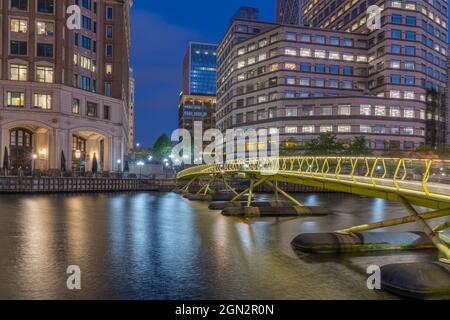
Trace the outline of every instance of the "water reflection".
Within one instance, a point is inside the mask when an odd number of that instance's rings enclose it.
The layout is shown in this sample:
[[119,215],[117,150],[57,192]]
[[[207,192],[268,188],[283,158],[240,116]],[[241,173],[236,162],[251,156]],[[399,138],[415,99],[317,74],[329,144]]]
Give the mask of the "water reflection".
[[[19,298],[59,298],[63,299],[80,298],[87,299],[102,298],[125,299],[209,299],[386,299],[395,298],[385,293],[366,290],[365,268],[371,264],[382,264],[403,261],[421,261],[435,258],[435,251],[426,251],[396,255],[389,254],[313,256],[294,252],[289,242],[301,232],[327,232],[368,222],[391,218],[404,214],[399,205],[388,201],[337,194],[300,194],[297,199],[310,206],[322,206],[334,211],[328,217],[296,219],[291,218],[239,219],[222,217],[218,211],[208,210],[206,203],[191,202],[175,194],[138,193],[134,194],[30,196],[0,195],[0,299]],[[73,264],[80,265],[82,272],[82,291],[71,292],[66,289],[66,267]],[[415,224],[398,228],[404,230],[416,230]]]

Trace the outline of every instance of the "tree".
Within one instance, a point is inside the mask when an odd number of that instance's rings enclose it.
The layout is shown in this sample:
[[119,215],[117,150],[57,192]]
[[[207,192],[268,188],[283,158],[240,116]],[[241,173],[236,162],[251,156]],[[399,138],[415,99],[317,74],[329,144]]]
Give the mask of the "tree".
[[337,155],[342,153],[344,149],[343,143],[337,139],[336,135],[332,133],[328,132],[329,133],[323,133],[317,138],[310,141],[305,144],[304,149],[305,155],[322,156],[332,156]]
[[172,150],[172,144],[170,140],[166,134],[163,134],[158,138],[153,147],[152,154],[153,157],[158,160],[161,160],[167,157],[171,154]]
[[98,172],[98,162],[97,160],[96,153],[94,153],[93,158],[92,169],[92,173],[95,174]]
[[345,153],[350,156],[368,156],[372,155],[372,152],[367,145],[367,141],[365,137],[363,136],[358,136],[353,139]]

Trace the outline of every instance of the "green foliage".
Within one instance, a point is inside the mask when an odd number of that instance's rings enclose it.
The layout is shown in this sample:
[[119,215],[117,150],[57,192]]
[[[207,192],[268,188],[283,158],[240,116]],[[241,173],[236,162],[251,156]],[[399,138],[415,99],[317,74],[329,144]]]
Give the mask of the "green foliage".
[[344,151],[344,146],[342,142],[338,140],[335,134],[331,133],[322,133],[319,137],[308,142],[304,146],[304,151],[305,155],[316,156],[332,156],[340,154]]
[[170,140],[166,134],[163,134],[158,138],[153,147],[152,151],[152,155],[154,159],[161,160],[167,157],[171,154],[172,148],[172,144]]
[[332,133],[322,133],[319,137],[308,142],[303,146],[304,155],[311,156],[334,156],[338,155],[349,156],[368,156],[372,155],[372,151],[370,149],[367,145],[367,139],[363,136],[355,137],[352,141],[345,143],[337,139],[336,135]]
[[368,156],[372,155],[372,151],[370,149],[367,145],[367,141],[365,137],[363,136],[358,136],[353,139],[350,144],[348,148],[344,153],[347,155],[352,156]]

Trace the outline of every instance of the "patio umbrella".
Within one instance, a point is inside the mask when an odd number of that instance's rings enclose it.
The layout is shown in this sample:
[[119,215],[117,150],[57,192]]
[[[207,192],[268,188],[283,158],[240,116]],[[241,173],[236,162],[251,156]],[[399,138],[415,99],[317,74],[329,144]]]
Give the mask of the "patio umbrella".
[[3,167],[4,175],[7,176],[9,168],[9,163],[8,158],[9,160],[8,150],[6,146],[4,150]]
[[92,167],[92,173],[95,174],[98,172],[98,164],[96,156],[96,153],[94,153]]
[[60,158],[61,164],[61,171],[62,173],[66,172],[66,159],[64,153],[64,151],[61,151],[61,160]]

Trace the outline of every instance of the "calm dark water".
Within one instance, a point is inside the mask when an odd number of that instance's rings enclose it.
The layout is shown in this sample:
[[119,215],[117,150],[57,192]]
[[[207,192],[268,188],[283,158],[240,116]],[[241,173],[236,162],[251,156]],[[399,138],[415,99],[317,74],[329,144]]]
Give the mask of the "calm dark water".
[[[365,255],[335,255],[317,256],[295,253],[290,246],[291,240],[301,232],[325,232],[373,221],[395,217],[404,212],[399,205],[381,200],[333,194],[310,195],[306,194],[297,196],[307,205],[318,205],[330,208],[335,212],[327,217],[294,219],[288,218],[247,219],[225,218],[217,211],[208,211],[206,203],[191,202],[174,193],[162,194],[139,193],[135,194],[109,194],[30,196],[0,195],[0,299],[310,299],[394,299],[395,297],[380,291],[375,292],[367,290],[365,270],[368,265],[429,260],[438,255],[433,251],[396,254],[388,253]],[[68,265],[79,265],[82,273],[82,290],[70,292],[66,286]],[[418,230],[414,224],[397,230]]]

